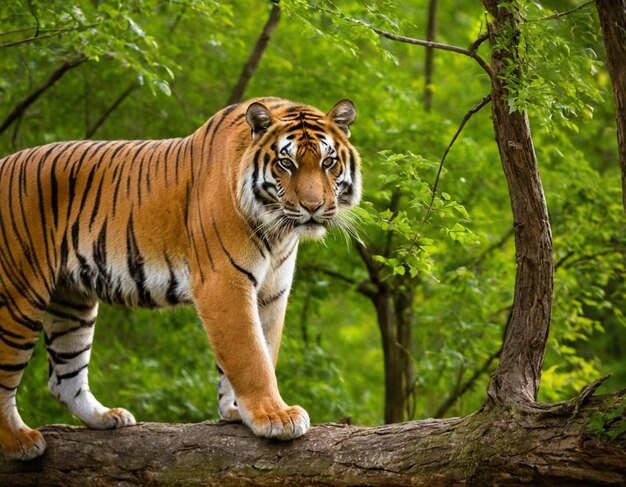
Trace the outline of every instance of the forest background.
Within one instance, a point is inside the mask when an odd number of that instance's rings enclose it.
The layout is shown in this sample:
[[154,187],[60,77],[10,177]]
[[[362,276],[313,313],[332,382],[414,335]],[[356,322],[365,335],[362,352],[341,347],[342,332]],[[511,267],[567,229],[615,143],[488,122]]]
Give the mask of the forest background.
[[[368,26],[419,38],[435,35],[437,42],[469,47],[486,32],[487,19],[480,2],[439,1],[434,29],[427,33],[430,1],[328,1],[280,0],[280,18],[243,97],[272,95],[302,101],[328,111],[339,98],[352,98],[359,112],[351,135],[364,160],[364,198],[357,217],[360,240],[337,234],[301,246],[277,373],[284,400],[307,408],[314,423],[351,416],[357,424],[469,414],[484,402],[489,373],[494,371],[513,296],[515,257],[510,203],[494,137],[489,105],[476,107],[489,92],[489,79],[476,60],[455,52],[435,51],[382,38]],[[0,11],[0,155],[58,140],[168,138],[188,135],[229,101],[246,63],[276,5],[268,1],[156,0],[63,2],[28,0],[2,0]],[[555,254],[555,301],[538,400],[551,402],[567,399],[600,375],[613,374],[601,390],[626,388],[626,317],[626,227],[622,208],[614,108],[594,2],[515,0],[526,19],[519,42],[524,56],[523,73],[509,92],[510,110],[528,110],[550,216]],[[215,365],[204,332],[191,307],[161,312],[102,307],[99,315],[90,370],[91,387],[104,404],[128,407],[140,421],[191,422],[217,418]],[[47,353],[40,342],[26,372],[17,398],[24,420],[31,425],[77,422],[47,393]],[[472,114],[444,161],[444,155],[468,112]],[[389,316],[381,313],[381,290],[385,290]],[[394,383],[392,368],[400,370]]]

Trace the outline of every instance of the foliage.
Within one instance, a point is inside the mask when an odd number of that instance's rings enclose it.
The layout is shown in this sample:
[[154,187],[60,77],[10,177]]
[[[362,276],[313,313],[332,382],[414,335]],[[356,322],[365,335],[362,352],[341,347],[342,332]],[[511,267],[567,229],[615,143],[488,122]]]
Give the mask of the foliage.
[[622,404],[618,404],[604,412],[596,412],[590,417],[586,426],[586,431],[591,434],[597,435],[610,441],[615,440],[626,432],[626,405],[622,400]]
[[[435,188],[441,158],[467,110],[490,91],[486,73],[470,58],[449,52],[435,52],[434,109],[426,113],[422,102],[424,49],[378,38],[366,24],[423,38],[428,1],[386,2],[281,0],[283,16],[247,92],[247,96],[279,95],[328,109],[340,98],[351,97],[360,112],[351,137],[364,158],[364,201],[357,218],[358,233],[382,267],[385,282],[411,288],[414,416],[433,416],[449,396],[460,395],[444,415],[466,414],[481,405],[489,372],[493,370],[511,302],[515,271],[514,245],[508,195],[493,138],[488,107],[473,116],[450,151]],[[26,41],[0,49],[0,115],[1,119],[66,61],[85,54],[90,60],[68,72],[0,136],[0,154],[55,140],[81,138],[127,89],[141,82],[105,120],[95,138],[162,138],[189,134],[224,104],[273,4],[243,0],[53,2],[18,0],[0,5],[0,44]],[[607,388],[625,387],[626,232],[621,211],[613,110],[597,21],[592,5],[551,21],[545,17],[572,7],[570,1],[517,2],[525,17],[519,39],[524,59],[509,72],[511,110],[528,110],[551,218],[556,261],[556,295],[540,400],[563,401],[600,374],[615,373]],[[368,272],[350,240],[334,234],[323,243],[302,244],[278,369],[279,383],[286,400],[306,406],[315,423],[352,415],[358,423],[373,424],[382,422],[383,374],[381,340],[372,303],[359,291],[370,284]],[[105,404],[126,406],[142,421],[198,421],[216,418],[214,362],[201,326],[191,308],[169,312],[128,311],[102,306],[90,369],[92,388]],[[17,397],[25,420],[33,424],[72,420],[46,392],[45,349],[38,345]],[[485,18],[479,2],[440,2],[438,41],[460,46],[470,45],[484,30]],[[483,42],[479,52],[488,57],[488,46]]]

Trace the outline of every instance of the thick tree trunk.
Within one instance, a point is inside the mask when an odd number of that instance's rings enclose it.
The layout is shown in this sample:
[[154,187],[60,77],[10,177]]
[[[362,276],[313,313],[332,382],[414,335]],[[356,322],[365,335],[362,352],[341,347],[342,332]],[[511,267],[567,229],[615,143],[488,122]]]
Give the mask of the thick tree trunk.
[[372,298],[377,314],[377,319],[381,334],[384,362],[385,386],[385,401],[384,420],[386,424],[402,422],[413,416],[413,394],[414,372],[411,353],[413,339],[412,328],[411,296],[413,292],[409,282],[403,290],[397,289],[393,293],[385,286]]
[[508,65],[519,66],[517,45],[518,21],[517,14],[509,3],[496,0],[484,0],[485,5],[493,20],[488,25],[492,53],[491,64],[493,73],[491,94],[495,135],[510,194],[515,232],[516,260],[517,266],[514,299],[502,349],[499,366],[492,378],[489,388],[491,401],[532,405],[536,399],[550,323],[553,292],[553,264],[552,241],[547,209],[531,135],[528,119],[526,113],[509,110],[507,102],[507,85],[501,76]]
[[623,205],[626,212],[626,0],[596,0],[596,5],[600,20],[606,53],[608,70],[611,78],[616,108],[617,132],[619,157],[621,170]]
[[66,426],[50,426],[42,429],[49,448],[44,456],[29,462],[0,462],[0,486],[36,486],[91,487],[115,485],[130,486],[193,486],[266,485],[270,486],[351,485],[386,486],[422,485],[426,486],[451,485],[626,485],[626,434],[610,441],[589,431],[589,418],[624,405],[626,390],[619,394],[596,397],[586,401],[582,397],[570,407],[568,416],[547,414],[543,416],[516,414],[507,409],[496,408],[463,418],[418,421],[372,428],[355,427],[344,424],[327,424],[316,426],[305,436],[295,441],[272,441],[256,438],[242,425],[205,423],[181,425],[147,423],[116,431],[98,431]]
[[385,292],[379,292],[373,300],[377,315],[377,319],[381,334],[384,364],[385,396],[385,400],[384,419],[385,423],[396,423],[404,420],[404,407],[402,399],[403,393],[401,367],[400,365],[401,361],[394,331],[396,327],[396,320],[395,311],[392,304],[391,296]]

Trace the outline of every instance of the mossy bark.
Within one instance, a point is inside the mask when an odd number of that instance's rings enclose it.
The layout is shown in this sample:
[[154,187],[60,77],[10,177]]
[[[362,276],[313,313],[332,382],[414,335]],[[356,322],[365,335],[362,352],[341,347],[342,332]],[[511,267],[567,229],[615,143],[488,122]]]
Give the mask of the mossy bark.
[[238,485],[283,486],[327,485],[338,486],[363,485],[373,486],[406,485],[626,485],[626,434],[610,442],[602,432],[592,432],[588,426],[591,416],[625,404],[626,390],[616,394],[589,398],[585,395],[569,403],[532,412],[494,406],[464,418],[418,421],[368,428],[336,423],[315,426],[307,435],[295,441],[283,442],[256,438],[242,424],[206,423],[181,425],[146,423],[116,431],[97,431],[58,425],[43,428],[48,448],[44,456],[27,463],[0,462],[0,485],[7,486],[159,486],[221,486]]

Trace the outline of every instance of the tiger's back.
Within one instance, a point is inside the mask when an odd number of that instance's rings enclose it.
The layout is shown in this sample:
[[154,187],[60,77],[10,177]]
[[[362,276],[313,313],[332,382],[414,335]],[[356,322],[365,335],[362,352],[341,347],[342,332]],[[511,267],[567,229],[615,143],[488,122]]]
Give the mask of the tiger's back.
[[194,303],[215,351],[220,372],[219,411],[224,419],[243,420],[258,436],[293,438],[308,430],[308,417],[302,408],[285,406],[277,390],[274,370],[300,236],[320,236],[329,225],[341,225],[339,210],[356,205],[360,194],[359,156],[346,139],[355,113],[351,102],[342,101],[327,115],[307,106],[269,97],[225,108],[188,137],[168,140],[62,142],[25,150],[0,160],[0,407],[0,442],[10,457],[28,459],[40,454],[46,446],[40,434],[24,425],[15,407],[15,392],[39,334],[43,329],[50,362],[50,391],[74,414],[94,429],[134,425],[134,417],[125,409],[103,407],[89,391],[87,373],[98,301],[128,306],[155,307]]

